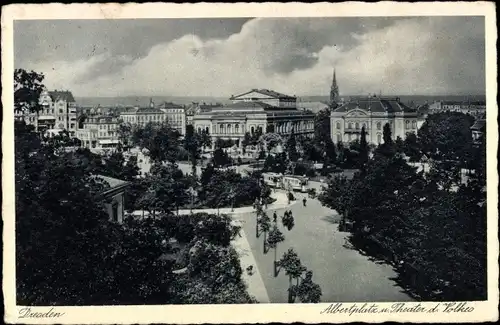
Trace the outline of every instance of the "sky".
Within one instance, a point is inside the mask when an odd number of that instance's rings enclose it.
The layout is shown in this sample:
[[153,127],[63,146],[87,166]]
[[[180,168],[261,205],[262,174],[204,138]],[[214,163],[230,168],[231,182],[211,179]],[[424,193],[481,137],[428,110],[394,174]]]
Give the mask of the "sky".
[[340,95],[357,95],[381,92],[385,95],[416,95],[485,94],[485,26],[483,17],[435,17],[341,17],[307,18],[143,19],[109,20],[21,20],[14,23],[14,43],[15,67],[44,73],[46,86],[50,89],[69,89],[76,97],[155,96],[201,96],[228,97],[255,88],[266,88],[296,96],[328,95],[335,67]]

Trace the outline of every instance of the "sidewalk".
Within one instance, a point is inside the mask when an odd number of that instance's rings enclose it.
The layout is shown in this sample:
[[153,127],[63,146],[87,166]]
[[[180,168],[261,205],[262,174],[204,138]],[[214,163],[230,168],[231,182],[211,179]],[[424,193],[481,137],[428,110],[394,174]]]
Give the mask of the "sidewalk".
[[[202,212],[212,214],[224,214],[231,215],[236,214],[249,213],[254,212],[254,207],[250,206],[231,209],[232,208],[209,209],[211,208],[203,209],[183,209],[179,210],[179,215],[188,215],[192,213],[198,213]],[[272,211],[282,209],[297,204],[298,200],[293,201],[289,203],[285,192],[276,191],[271,193],[271,197],[277,200],[263,209],[266,211]],[[143,210],[137,210],[132,212],[132,215],[137,216],[143,216]],[[148,211],[144,211],[144,216],[148,215]]]
[[[254,257],[245,233],[242,228],[240,232],[241,236],[236,236],[233,242],[233,246],[239,255],[241,267],[243,271],[242,277],[247,286],[247,293],[252,296],[260,303],[271,303],[256,261]],[[253,266],[253,274],[249,275],[246,269],[249,266]],[[235,224],[241,223],[241,221],[232,221]]]

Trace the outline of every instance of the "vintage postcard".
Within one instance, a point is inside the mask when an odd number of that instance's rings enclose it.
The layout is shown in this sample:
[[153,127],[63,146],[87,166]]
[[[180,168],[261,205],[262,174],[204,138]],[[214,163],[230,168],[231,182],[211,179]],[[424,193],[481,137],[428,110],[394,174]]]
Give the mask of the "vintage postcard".
[[3,287],[6,323],[34,324],[265,323],[274,322],[333,323],[354,322],[477,322],[498,320],[498,188],[497,162],[498,126],[495,4],[491,2],[407,3],[385,2],[375,3],[349,2],[342,3],[132,4],[16,4],[2,7],[2,75]]

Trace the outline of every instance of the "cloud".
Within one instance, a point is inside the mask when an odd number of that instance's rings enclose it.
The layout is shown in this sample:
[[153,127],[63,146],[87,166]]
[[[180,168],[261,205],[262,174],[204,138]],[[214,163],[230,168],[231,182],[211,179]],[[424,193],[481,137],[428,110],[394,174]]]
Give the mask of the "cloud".
[[454,17],[419,17],[391,19],[357,18],[303,19],[253,19],[243,24],[241,30],[227,37],[217,38],[202,38],[193,34],[187,34],[172,40],[156,44],[139,57],[125,55],[117,56],[109,52],[77,60],[34,64],[34,70],[46,72],[46,85],[52,88],[71,88],[76,96],[170,95],[179,96],[210,96],[225,97],[254,88],[268,88],[294,95],[328,95],[331,82],[332,67],[336,66],[340,92],[345,95],[372,93],[381,91],[385,94],[418,94],[483,93],[485,88],[484,20],[480,18]]

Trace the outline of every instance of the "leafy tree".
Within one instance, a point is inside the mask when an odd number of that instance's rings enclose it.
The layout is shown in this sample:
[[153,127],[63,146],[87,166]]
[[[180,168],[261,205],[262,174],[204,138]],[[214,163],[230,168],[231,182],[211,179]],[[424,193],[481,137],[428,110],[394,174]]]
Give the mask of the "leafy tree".
[[133,127],[128,123],[120,123],[118,126],[117,132],[120,142],[124,147],[128,149],[132,143]]
[[323,109],[316,114],[314,121],[314,137],[318,142],[324,141],[327,139],[331,139],[330,110],[328,109]]
[[290,231],[294,226],[294,220],[293,215],[291,211],[285,211],[284,215],[282,217],[282,225]]
[[299,279],[302,274],[306,269],[302,264],[296,252],[291,247],[288,251],[283,254],[282,258],[278,262],[277,264],[280,270],[282,267],[285,271],[285,273],[289,278],[289,286],[288,291],[289,293],[288,298],[288,302],[291,303],[293,302],[293,291],[292,279]]
[[254,211],[255,209],[256,225],[256,236],[258,239],[259,235],[259,225],[260,221],[259,221],[261,217],[264,212],[261,202],[259,199],[255,199],[255,201],[253,205]]
[[420,160],[422,156],[422,153],[420,149],[420,145],[418,141],[416,133],[410,132],[406,135],[405,141],[404,139],[403,150],[404,154],[408,157],[410,162],[416,162]]
[[285,239],[284,235],[282,233],[275,224],[271,230],[270,229],[269,235],[267,239],[267,244],[269,248],[274,248],[274,253],[275,251],[274,258],[274,264],[275,276],[277,276],[277,261],[278,263],[277,256],[277,247],[279,243],[284,241]]
[[251,144],[251,137],[249,132],[246,132],[242,141],[242,146],[243,152],[245,155],[246,151],[246,147]]
[[132,136],[133,143],[142,149],[146,149],[146,155],[154,162],[168,162],[174,164],[179,154],[180,142],[180,135],[178,131],[172,128],[167,124],[154,124],[150,122],[144,127],[134,129]]
[[201,144],[204,149],[212,146],[212,139],[208,130],[202,130],[199,136],[201,143]]
[[296,147],[297,145],[294,132],[293,129],[288,139],[286,144],[286,148],[288,156],[288,159],[293,162],[297,161],[298,157],[297,149]]
[[27,71],[23,69],[15,69],[14,74],[14,108],[15,112],[38,112],[43,108],[39,102],[40,96],[44,88],[43,81],[45,76],[43,74],[32,71]]
[[264,233],[263,242],[263,248],[264,254],[267,253],[267,245],[266,247],[267,241],[266,236],[269,231],[271,228],[271,220],[265,211],[264,211],[260,214],[260,218],[258,218],[258,225],[260,233]]
[[231,160],[227,153],[221,148],[217,148],[213,153],[213,156],[212,161],[214,166],[216,167],[220,167],[225,166],[231,163]]
[[202,141],[200,134],[196,133],[194,129],[193,125],[186,125],[186,132],[184,140],[184,149],[188,152],[188,156],[190,161],[192,165],[192,174],[196,176],[196,169],[197,163],[200,158],[201,153]]
[[336,163],[337,159],[337,154],[336,150],[335,145],[331,139],[332,138],[327,138],[325,141],[325,157],[324,162],[325,164],[332,163]]
[[359,157],[359,165],[362,170],[364,170],[365,166],[368,161],[369,157],[369,149],[368,144],[366,140],[366,131],[364,125],[361,130],[360,144]]
[[275,132],[275,128],[273,124],[268,124],[266,127],[266,133],[273,133]]
[[379,145],[375,151],[375,157],[378,158],[382,157],[385,158],[391,158],[395,153],[395,147],[394,143],[392,139],[392,134],[391,127],[389,123],[384,124],[383,133],[383,143]]
[[307,271],[305,277],[296,288],[295,292],[299,298],[302,303],[319,303],[321,298],[322,292],[320,286],[312,281],[313,271]]
[[451,160],[460,161],[464,166],[469,157],[472,150],[472,137],[470,129],[474,122],[474,118],[465,114],[454,112],[442,112],[444,113],[430,114],[418,132],[418,138],[422,151],[428,156],[434,159],[443,160]]
[[395,141],[394,144],[394,148],[396,152],[400,153],[404,153],[404,141],[398,136]]

